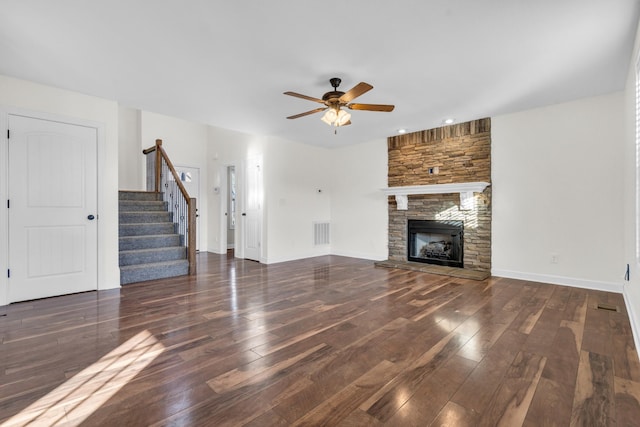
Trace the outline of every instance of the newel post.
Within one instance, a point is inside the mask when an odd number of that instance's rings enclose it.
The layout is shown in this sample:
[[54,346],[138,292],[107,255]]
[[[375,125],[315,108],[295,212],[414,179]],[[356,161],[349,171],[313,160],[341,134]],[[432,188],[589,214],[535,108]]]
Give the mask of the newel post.
[[161,154],[160,152],[162,144],[162,139],[156,139],[155,144],[156,148],[155,153],[156,157],[155,158],[155,192],[160,192],[161,180]]

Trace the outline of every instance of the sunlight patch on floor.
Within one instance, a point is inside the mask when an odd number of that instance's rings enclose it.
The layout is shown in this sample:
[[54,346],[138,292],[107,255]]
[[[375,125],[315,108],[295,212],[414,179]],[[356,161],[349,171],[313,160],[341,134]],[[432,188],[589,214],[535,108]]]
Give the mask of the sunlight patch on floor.
[[72,426],[79,425],[148,365],[163,351],[164,347],[149,331],[145,330],[125,342],[95,363],[86,368],[34,403],[3,423],[0,427],[19,426]]

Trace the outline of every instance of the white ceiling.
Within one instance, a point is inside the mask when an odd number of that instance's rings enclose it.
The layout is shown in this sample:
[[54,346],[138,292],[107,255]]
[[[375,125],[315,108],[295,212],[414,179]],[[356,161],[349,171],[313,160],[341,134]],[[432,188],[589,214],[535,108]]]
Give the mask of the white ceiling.
[[[0,0],[0,73],[118,101],[122,105],[254,134],[273,136],[326,147],[357,143],[394,135],[400,127],[413,131],[440,126],[445,118],[454,117],[458,122],[622,90],[625,82],[640,9],[640,0],[320,0],[234,0]],[[286,90],[317,97],[330,90],[329,77],[341,77],[343,92],[363,80],[375,86],[355,102],[397,105],[392,113],[352,111],[352,125],[335,130],[320,121],[321,113],[289,121],[285,117],[318,107],[312,102],[283,95]]]

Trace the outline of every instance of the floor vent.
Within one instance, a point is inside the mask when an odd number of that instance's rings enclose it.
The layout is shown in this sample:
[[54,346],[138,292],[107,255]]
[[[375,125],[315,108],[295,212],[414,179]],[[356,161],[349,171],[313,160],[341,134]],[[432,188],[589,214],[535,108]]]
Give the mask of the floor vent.
[[313,224],[314,240],[314,245],[318,246],[319,245],[325,245],[330,244],[330,222],[317,222]]
[[598,303],[597,305],[597,309],[609,311],[620,312],[619,307],[615,305],[604,303]]

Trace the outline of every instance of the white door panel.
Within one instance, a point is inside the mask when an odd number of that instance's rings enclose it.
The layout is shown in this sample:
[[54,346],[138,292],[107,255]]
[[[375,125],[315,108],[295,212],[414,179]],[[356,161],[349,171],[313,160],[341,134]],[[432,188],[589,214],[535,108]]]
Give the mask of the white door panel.
[[261,261],[261,233],[262,211],[262,187],[263,183],[262,178],[261,159],[256,157],[248,159],[246,171],[245,187],[246,191],[245,196],[245,209],[243,215],[245,228],[244,253],[245,258],[257,261]]
[[84,245],[86,238],[85,227],[71,226],[67,227],[25,227],[27,243],[27,277],[34,278],[47,276],[82,272],[85,264],[84,259],[85,250]]
[[97,130],[93,128],[21,116],[9,115],[10,138],[9,143],[9,266],[10,270],[9,287],[9,302],[39,298],[97,289],[97,221],[88,219],[97,215]]

